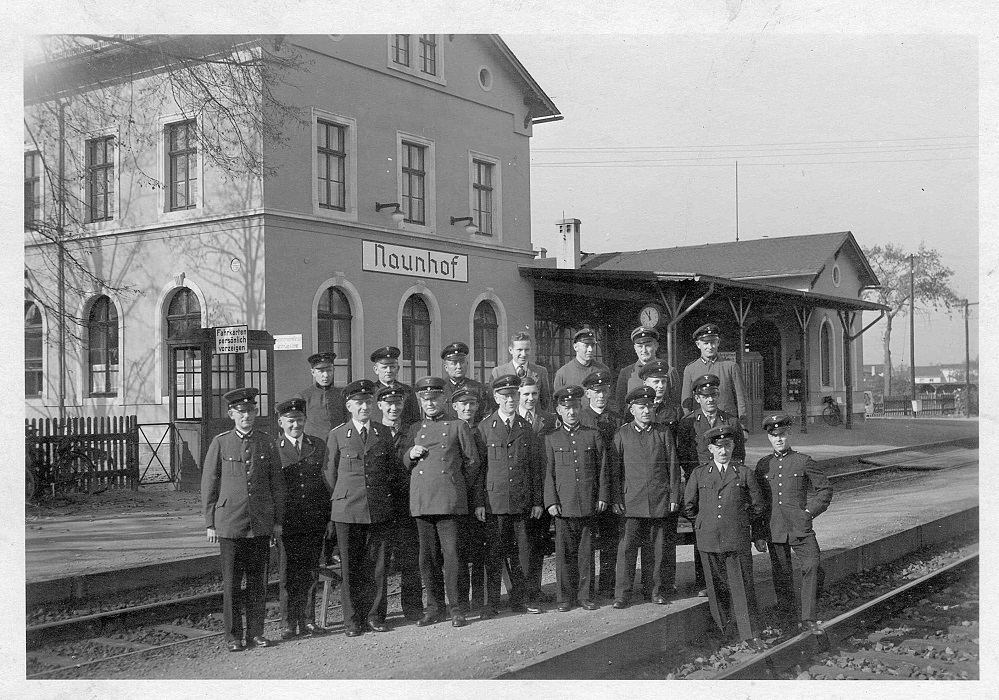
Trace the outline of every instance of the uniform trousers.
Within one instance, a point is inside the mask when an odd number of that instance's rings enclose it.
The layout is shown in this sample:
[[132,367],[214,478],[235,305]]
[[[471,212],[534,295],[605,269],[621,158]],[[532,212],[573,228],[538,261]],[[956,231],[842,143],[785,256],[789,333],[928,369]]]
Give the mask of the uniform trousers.
[[487,515],[486,525],[487,529],[488,549],[486,565],[487,573],[486,595],[493,606],[499,602],[503,567],[506,563],[509,572],[511,585],[508,602],[512,606],[518,606],[528,601],[527,578],[530,566],[531,544],[527,529],[530,518],[528,514],[507,514]]
[[[600,550],[599,563],[599,569],[598,592],[603,595],[613,596],[615,592],[617,555],[620,539],[620,529],[622,525],[622,517],[613,513],[609,507],[605,511],[595,516],[595,528],[597,535],[596,549]],[[595,575],[596,570],[595,566],[591,569]]]
[[383,600],[386,594],[386,573],[385,558],[390,521],[377,523],[351,523],[335,522],[341,558],[341,601],[345,626],[352,624],[360,626],[368,619],[377,620],[383,607]]
[[[419,536],[415,519],[408,515],[395,518],[390,524],[386,557],[387,567],[391,562],[400,575],[402,613],[408,619],[418,620],[423,614],[423,590],[419,558]],[[387,611],[387,595],[383,600],[378,616],[379,621],[384,621]]]
[[[461,517],[459,528],[459,567],[457,585],[457,595],[463,609],[472,608],[482,608],[486,603],[485,597],[486,579],[485,571],[487,546],[485,524],[472,515]],[[497,601],[490,600],[489,605],[495,607]]]
[[536,599],[540,597],[545,553],[549,545],[552,520],[550,514],[544,511],[541,517],[537,519],[529,518],[528,523],[528,531],[531,544],[531,550],[530,563],[526,581],[527,599]]
[[425,614],[438,618],[446,611],[451,615],[462,610],[458,593],[458,577],[460,565],[458,553],[458,524],[463,515],[423,515],[415,517],[419,538],[419,562],[421,575],[427,595]]
[[704,569],[711,613],[723,635],[727,635],[731,632],[729,628],[734,619],[740,640],[748,640],[757,636],[757,604],[753,579],[753,568],[751,551],[748,547],[743,551],[713,552],[700,552]]
[[558,585],[558,603],[572,603],[589,599],[592,574],[591,558],[592,532],[595,517],[556,517],[555,521],[556,533],[555,545],[556,549],[556,578]]
[[792,562],[791,555],[792,549],[799,559],[802,577],[800,593],[801,620],[815,620],[815,611],[821,567],[819,566],[820,552],[815,535],[810,534],[801,540],[793,543],[769,543],[769,548],[776,601],[778,607],[791,611],[795,606]]
[[642,549],[642,584],[644,597],[649,600],[656,596],[665,596],[671,594],[675,579],[676,562],[675,555],[676,527],[678,512],[661,518],[625,517],[617,558],[615,598],[629,601],[632,595],[638,550]]
[[318,571],[325,533],[324,529],[282,535],[278,542],[280,589],[279,596],[281,617],[283,626],[294,631],[308,623],[315,623],[315,595],[318,583]]
[[[267,571],[270,535],[245,538],[219,538],[223,593],[223,623],[227,642],[243,642],[243,615],[245,611],[247,639],[263,635],[265,611]],[[246,580],[245,598],[241,587],[244,575]]]

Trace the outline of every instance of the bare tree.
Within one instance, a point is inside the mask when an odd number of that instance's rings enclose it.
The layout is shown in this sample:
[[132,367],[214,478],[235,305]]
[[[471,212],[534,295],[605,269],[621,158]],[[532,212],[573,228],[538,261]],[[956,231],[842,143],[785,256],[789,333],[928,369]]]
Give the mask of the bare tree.
[[[884,246],[863,247],[863,251],[881,282],[881,287],[865,292],[865,298],[883,304],[889,308],[885,318],[886,325],[883,334],[884,396],[891,396],[892,376],[892,365],[890,343],[895,318],[907,315],[910,301],[909,254],[900,246],[890,243]],[[934,249],[928,249],[921,242],[913,260],[914,309],[918,312],[943,309],[950,310],[962,301],[951,287],[949,282],[954,272],[941,262],[941,255]]]

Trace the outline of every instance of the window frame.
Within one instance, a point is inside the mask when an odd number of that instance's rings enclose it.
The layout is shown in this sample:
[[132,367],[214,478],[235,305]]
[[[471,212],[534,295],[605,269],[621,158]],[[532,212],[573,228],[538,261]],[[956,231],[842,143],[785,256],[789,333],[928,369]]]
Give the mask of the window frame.
[[[445,76],[445,34],[409,34],[405,35],[389,34],[386,38],[386,62],[389,69],[426,81],[446,86],[447,82]],[[395,60],[398,53],[397,38],[401,36],[407,37],[407,45],[408,63],[404,64]],[[434,49],[434,55],[431,60],[434,64],[434,73],[427,72],[423,68],[426,62],[424,54],[424,48],[431,44]],[[431,40],[424,39],[429,36]]]
[[[119,160],[120,144],[118,135],[114,132],[99,132],[86,135],[83,139],[82,147],[83,157],[83,172],[81,198],[83,213],[82,220],[86,225],[98,228],[107,225],[115,220],[120,210],[118,198],[119,194]],[[93,218],[92,196],[92,189],[94,172],[99,169],[105,173],[110,172],[110,176],[105,175],[105,180],[110,186],[106,196],[107,215],[102,218]],[[91,145],[98,141],[111,141],[112,154],[109,160],[99,166],[91,166]]]
[[[819,335],[818,339],[819,353],[819,376],[820,386],[830,389],[834,387],[835,377],[834,365],[833,361],[835,356],[833,326],[827,318],[819,325]],[[826,346],[826,342],[822,335],[828,331],[828,349]]]
[[162,186],[157,188],[159,197],[159,208],[164,218],[168,220],[196,218],[203,215],[205,186],[204,169],[205,159],[200,149],[196,145],[196,159],[195,170],[197,178],[197,184],[193,189],[194,204],[190,208],[178,209],[170,209],[171,188],[170,175],[169,131],[171,126],[184,122],[193,122],[196,130],[201,128],[200,119],[182,114],[160,115],[159,122],[159,136],[160,140],[159,155],[159,170]]
[[[357,123],[355,119],[316,108],[312,109],[312,148],[311,152],[312,172],[311,190],[313,214],[327,219],[354,222],[358,221],[357,190]],[[346,152],[344,163],[344,185],[345,191],[344,210],[324,206],[320,204],[319,187],[320,155],[319,151],[320,123],[326,123],[344,128],[344,147]]]
[[[402,333],[401,342],[400,375],[404,375],[403,381],[411,385],[424,376],[428,376],[432,373],[433,323],[434,318],[429,301],[421,294],[415,293],[408,296],[403,304],[400,317]],[[426,320],[416,319],[414,315],[407,316],[407,309],[414,299],[418,299],[426,313]],[[413,331],[413,326],[426,327],[426,345],[418,344],[414,341],[415,335]],[[417,363],[415,351],[417,347],[425,347],[427,354],[426,362]],[[427,373],[418,377],[416,374],[418,367],[425,367]],[[412,352],[412,356],[406,357],[408,352]],[[407,334],[411,342],[406,342]]]
[[424,219],[423,223],[419,223],[405,219],[398,224],[399,229],[412,232],[429,233],[436,229],[436,185],[435,146],[434,141],[418,136],[402,132],[397,132],[396,146],[397,164],[396,170],[397,182],[396,190],[401,210],[408,216],[403,195],[404,163],[404,144],[424,148]]
[[[487,237],[498,242],[503,241],[502,216],[502,171],[500,159],[480,152],[469,151],[468,157],[469,177],[469,214],[472,215],[477,228],[477,232],[469,236],[470,240],[475,240],[477,236]],[[476,182],[478,172],[477,163],[490,164],[492,183],[491,187],[492,197],[492,233],[485,233],[479,227],[479,219],[477,213],[478,199],[477,195]]]
[[[87,385],[87,396],[93,398],[117,397],[119,393],[121,370],[121,339],[120,316],[113,300],[108,295],[100,295],[94,299],[89,308],[87,316],[86,363]],[[103,346],[96,349],[102,353],[104,361],[102,366],[106,369],[97,372],[105,377],[103,390],[95,390],[95,379],[94,346],[95,336],[104,338]],[[95,319],[94,316],[100,304],[105,302],[107,309],[107,319]],[[112,363],[112,354],[118,362]]]
[[[491,381],[491,369],[499,365],[499,336],[500,318],[496,307],[491,301],[483,299],[476,304],[473,314],[473,365],[472,370],[473,378],[485,384]],[[492,314],[493,320],[492,324],[486,324],[480,320],[479,310],[486,306]],[[485,335],[487,331],[491,331],[493,344],[491,348]],[[491,351],[492,357],[486,357]]]
[[[337,355],[334,364],[334,385],[343,386],[353,381],[353,348],[355,315],[350,296],[346,289],[334,284],[325,287],[320,295],[318,304],[316,308],[316,352],[333,352]],[[347,316],[322,309],[324,300],[330,297],[333,293],[337,294],[348,309]],[[338,322],[343,323],[347,333],[346,340],[336,340],[336,335],[332,332]],[[324,345],[323,322],[330,324],[329,343]],[[348,351],[345,355],[342,351],[344,345]]]
[[[37,227],[34,222],[39,222],[44,223],[45,213],[45,169],[44,162],[41,151],[36,148],[28,148],[24,150],[24,158],[25,162],[30,156],[34,157],[33,169],[37,164],[37,171],[33,173],[32,182],[37,181],[37,200],[33,200],[34,204],[31,209],[38,212],[39,218],[27,218],[28,211],[27,198],[25,198],[24,219],[24,230],[35,230]],[[25,177],[25,186],[29,180]]]
[[[392,34],[390,40],[390,62],[396,66],[401,66],[407,68],[411,68],[411,48],[412,34]],[[400,55],[404,50],[405,54],[405,62],[398,60]],[[400,42],[400,37],[404,37],[404,42]],[[401,43],[405,44],[404,48]]]
[[[168,340],[176,337],[180,337],[180,332],[175,336],[171,331],[171,323],[189,323],[196,318],[197,324],[196,328],[202,328],[203,317],[201,301],[196,292],[192,289],[188,287],[178,287],[172,292],[166,305],[164,314],[165,328],[165,336]],[[189,300],[187,304],[189,311],[183,314],[171,314],[171,308],[175,302],[182,295]],[[196,312],[190,310],[190,300],[193,300],[197,306]]]
[[[25,298],[25,325],[24,329],[25,339],[24,353],[25,375],[25,399],[31,399],[43,398],[45,394],[45,319],[42,306],[35,299]],[[37,325],[28,326],[28,318],[29,306],[34,307],[38,320]],[[39,349],[37,357],[29,354],[29,342],[36,339]],[[37,385],[37,392],[31,392],[27,389],[32,385]],[[29,381],[29,375],[38,375]]]

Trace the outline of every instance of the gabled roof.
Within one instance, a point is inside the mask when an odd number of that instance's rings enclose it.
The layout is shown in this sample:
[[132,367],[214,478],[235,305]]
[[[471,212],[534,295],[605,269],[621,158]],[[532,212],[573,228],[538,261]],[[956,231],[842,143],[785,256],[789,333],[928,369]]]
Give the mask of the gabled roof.
[[531,92],[532,99],[525,98],[525,104],[530,105],[529,118],[531,123],[539,123],[562,120],[563,116],[553,102],[531,75],[505,42],[497,34],[489,35],[498,50],[509,62],[520,77],[524,81]]
[[610,271],[639,270],[695,273],[736,280],[757,280],[803,276],[811,279],[811,284],[837,254],[845,253],[856,268],[862,285],[868,287],[879,286],[879,281],[851,232],[841,232],[746,240],[741,241],[588,255],[581,263],[581,269]]

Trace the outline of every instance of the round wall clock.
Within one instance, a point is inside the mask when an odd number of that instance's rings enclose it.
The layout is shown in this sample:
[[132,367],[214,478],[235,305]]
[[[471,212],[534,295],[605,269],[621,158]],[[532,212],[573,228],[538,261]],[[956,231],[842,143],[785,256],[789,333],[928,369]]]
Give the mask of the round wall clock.
[[658,307],[650,304],[643,308],[640,313],[640,322],[643,327],[648,328],[654,328],[659,325],[661,318],[661,314]]

